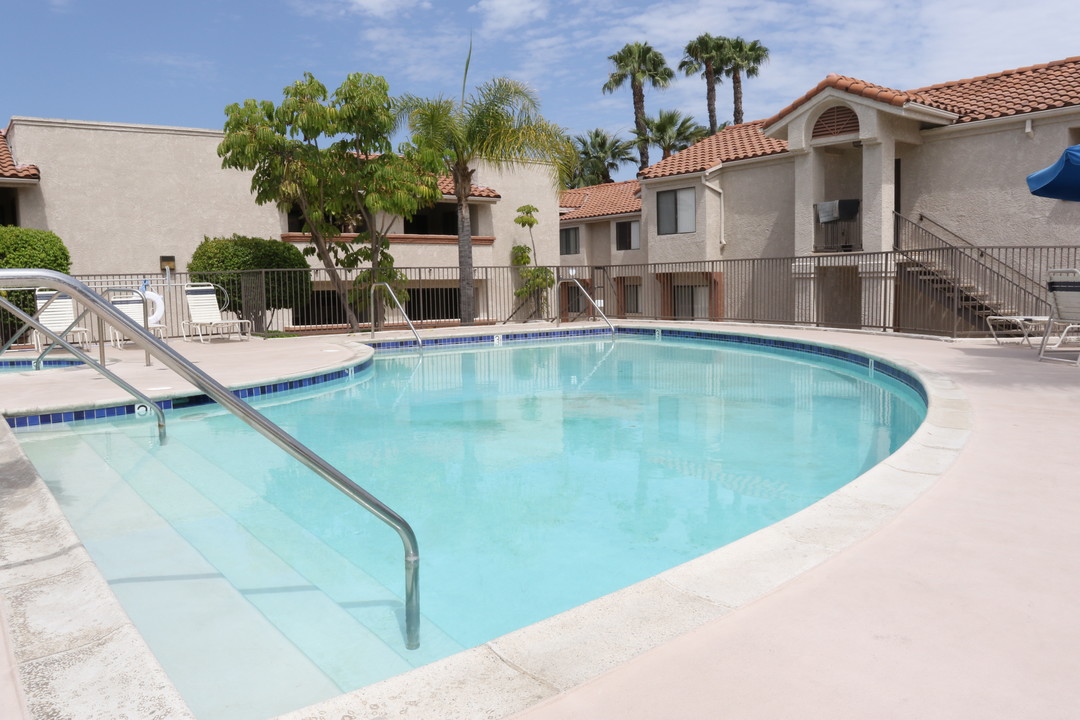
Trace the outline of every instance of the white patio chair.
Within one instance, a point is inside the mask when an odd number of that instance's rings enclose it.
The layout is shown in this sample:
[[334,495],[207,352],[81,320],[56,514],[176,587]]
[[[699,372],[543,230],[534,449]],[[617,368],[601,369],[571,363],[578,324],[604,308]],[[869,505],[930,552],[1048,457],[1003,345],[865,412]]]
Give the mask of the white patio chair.
[[182,332],[185,340],[190,341],[192,335],[196,335],[201,342],[209,342],[215,332],[224,338],[229,338],[234,331],[244,340],[250,339],[251,321],[244,319],[223,319],[217,301],[215,287],[212,283],[190,283],[185,285],[184,293],[190,319],[182,322]]
[[[36,302],[39,313],[37,320],[48,329],[67,340],[76,341],[85,351],[90,341],[90,331],[86,328],[78,326],[73,326],[75,319],[74,302],[70,296],[58,293],[54,290],[46,288],[38,288],[35,292]],[[51,342],[49,338],[37,330],[32,333],[35,350],[40,353],[46,343]]]
[[[1080,366],[1080,349],[1074,345],[1070,351],[1078,353],[1076,359],[1056,357],[1048,353],[1070,350],[1067,346],[1072,333],[1074,339],[1080,340],[1080,269],[1049,269],[1048,274],[1048,284],[1052,305],[1052,314],[1046,326],[1040,347],[1039,360],[1048,360],[1073,363]],[[1050,336],[1056,332],[1061,332],[1055,344],[1050,345]]]
[[998,332],[1021,332],[1020,343],[1033,347],[1031,340],[1032,336],[1038,337],[1038,333],[1044,331],[1046,323],[1050,320],[1049,316],[990,315],[985,319],[992,336],[998,344],[1004,344],[1004,339]]
[[[147,298],[136,292],[132,291],[125,294],[115,293],[109,298],[114,306],[137,324],[145,328],[164,342],[167,342],[167,325],[150,320],[150,309],[146,306]],[[111,343],[118,348],[122,347],[127,337],[122,330],[110,326],[109,330]]]

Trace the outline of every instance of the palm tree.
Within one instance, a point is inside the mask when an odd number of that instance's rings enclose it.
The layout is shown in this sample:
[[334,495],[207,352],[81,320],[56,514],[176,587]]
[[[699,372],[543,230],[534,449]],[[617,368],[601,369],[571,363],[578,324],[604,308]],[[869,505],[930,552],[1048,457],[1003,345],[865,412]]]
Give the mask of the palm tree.
[[666,159],[674,153],[685,149],[707,136],[708,130],[703,126],[699,124],[690,116],[675,110],[660,110],[656,118],[646,118],[647,135],[644,137],[647,142],[660,148],[662,152],[662,159]]
[[596,128],[583,135],[576,136],[572,140],[578,155],[579,171],[576,178],[576,187],[613,182],[611,173],[617,171],[622,165],[635,159],[632,151],[634,143],[600,128]]
[[748,42],[740,37],[733,38],[723,38],[721,55],[720,56],[724,74],[731,78],[734,98],[734,107],[733,122],[737,125],[743,123],[742,90],[742,80],[741,73],[745,71],[746,77],[756,77],[760,66],[768,60],[769,50],[757,40]]
[[662,54],[654,49],[647,43],[628,43],[619,51],[607,58],[613,62],[614,68],[603,88],[605,94],[614,92],[629,79],[633,97],[635,121],[635,132],[639,138],[638,146],[639,154],[639,169],[643,170],[649,165],[648,144],[642,139],[646,134],[643,84],[647,82],[654,88],[667,88],[674,77],[674,73],[667,64]]
[[478,87],[471,96],[465,97],[464,84],[460,101],[440,97],[429,99],[406,96],[400,102],[401,117],[405,118],[412,134],[411,143],[420,150],[438,154],[453,182],[458,221],[459,310],[461,325],[471,325],[476,317],[474,291],[471,223],[467,205],[477,161],[482,160],[497,168],[513,167],[533,162],[551,163],[555,182],[565,158],[574,154],[563,130],[540,116],[538,99],[533,91],[523,83],[506,78],[495,78]]
[[720,62],[724,38],[718,38],[705,33],[688,43],[684,50],[684,58],[679,64],[678,69],[684,72],[688,77],[700,73],[706,84],[706,93],[709,122],[709,134],[715,134],[718,130],[716,111],[716,86],[720,81],[720,73],[723,69]]

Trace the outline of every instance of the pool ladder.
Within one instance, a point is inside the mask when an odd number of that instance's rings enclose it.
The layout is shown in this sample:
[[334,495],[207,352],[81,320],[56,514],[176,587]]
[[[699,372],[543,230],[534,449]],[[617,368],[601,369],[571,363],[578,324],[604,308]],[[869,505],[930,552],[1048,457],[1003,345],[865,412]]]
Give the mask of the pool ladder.
[[[416,536],[410,525],[395,512],[307,447],[235,395],[224,386],[155,337],[81,282],[63,273],[40,269],[0,269],[0,289],[46,287],[67,294],[115,328],[121,330],[138,346],[266,437],[396,531],[402,541],[405,557],[405,592],[406,648],[419,648],[419,556]],[[24,322],[24,328],[32,327],[100,372],[157,414],[160,440],[165,441],[164,414],[159,406],[125,381],[63,339],[59,334],[48,329],[36,319],[0,295],[0,306]]]

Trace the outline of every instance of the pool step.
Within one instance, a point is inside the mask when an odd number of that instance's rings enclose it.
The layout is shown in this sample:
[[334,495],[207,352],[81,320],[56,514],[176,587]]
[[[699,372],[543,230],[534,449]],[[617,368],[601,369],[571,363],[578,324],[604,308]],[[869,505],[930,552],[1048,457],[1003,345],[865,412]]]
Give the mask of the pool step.
[[[394,621],[390,631],[402,645],[393,607],[401,602],[322,543],[305,532],[237,480],[215,468],[173,436],[166,447],[156,450],[152,436],[130,437],[116,430],[82,432],[75,446],[66,438],[61,448],[40,435],[26,445],[30,455],[50,483],[118,595],[136,603],[131,614],[153,624],[152,614],[140,608],[161,602],[182,606],[181,614],[200,626],[208,626],[236,641],[211,652],[211,666],[231,654],[227,647],[251,645],[231,628],[251,629],[267,619],[275,626],[259,631],[288,639],[283,646],[272,638],[254,641],[265,646],[258,656],[224,663],[217,673],[221,678],[236,676],[238,663],[250,674],[253,667],[271,660],[276,670],[257,682],[301,693],[299,706],[406,670],[421,661],[419,655],[406,663],[390,645],[356,620],[377,611]],[[315,588],[309,577],[338,580],[334,592],[346,592],[343,577],[351,578],[345,602]],[[440,644],[431,623],[424,624],[425,656]],[[63,469],[96,479],[90,486],[63,479]],[[186,684],[183,653],[178,648],[169,673],[180,663],[178,686]],[[127,531],[117,536],[114,520],[104,520],[104,509],[119,514]],[[338,687],[321,687],[309,657]],[[162,459],[188,469],[186,480],[166,468]],[[292,644],[300,648],[305,657],[289,660]],[[288,554],[298,567],[292,568],[280,557]],[[266,683],[266,677],[281,676],[282,683]],[[119,575],[121,563],[136,569]],[[239,515],[235,519],[221,513],[222,507]],[[265,618],[254,618],[250,608],[257,608]],[[196,640],[192,638],[174,638],[180,645]],[[112,469],[103,460],[106,456],[119,467]],[[130,486],[116,470],[131,478]],[[160,522],[164,516],[174,527]],[[220,628],[222,617],[231,618]]]

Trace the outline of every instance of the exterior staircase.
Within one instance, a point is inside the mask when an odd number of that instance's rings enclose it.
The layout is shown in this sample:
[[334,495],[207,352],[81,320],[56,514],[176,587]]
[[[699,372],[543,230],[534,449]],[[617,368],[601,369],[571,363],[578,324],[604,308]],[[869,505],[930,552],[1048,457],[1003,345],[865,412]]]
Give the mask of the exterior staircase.
[[897,213],[895,217],[895,248],[908,266],[907,271],[945,306],[954,310],[960,323],[969,329],[958,334],[985,334],[988,330],[986,318],[993,316],[1036,316],[1048,314],[1050,305],[1045,286],[1006,263],[958,237],[956,242],[951,242],[921,225]]

